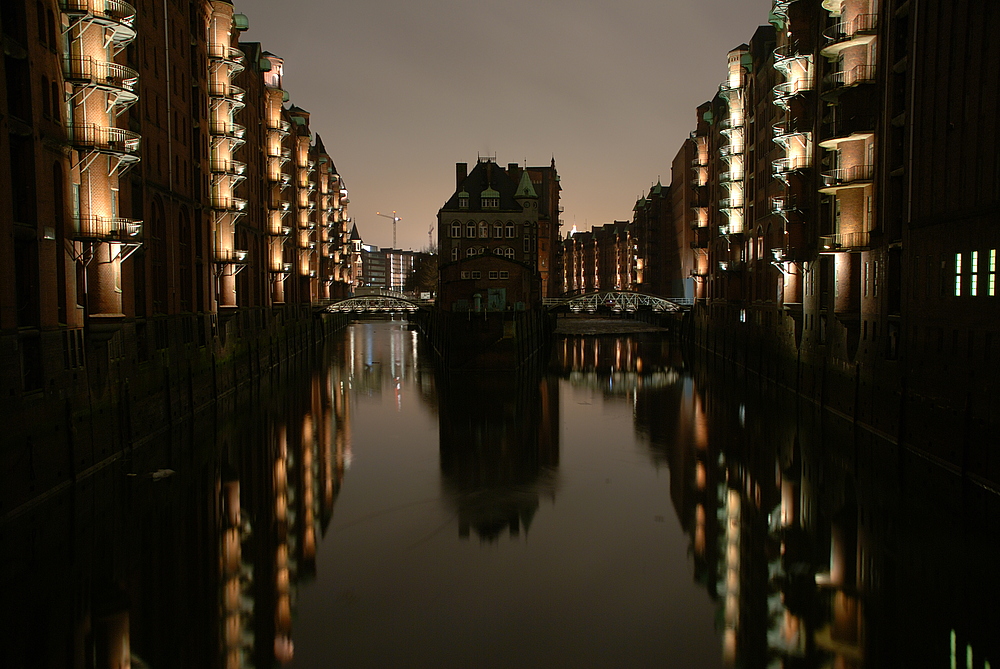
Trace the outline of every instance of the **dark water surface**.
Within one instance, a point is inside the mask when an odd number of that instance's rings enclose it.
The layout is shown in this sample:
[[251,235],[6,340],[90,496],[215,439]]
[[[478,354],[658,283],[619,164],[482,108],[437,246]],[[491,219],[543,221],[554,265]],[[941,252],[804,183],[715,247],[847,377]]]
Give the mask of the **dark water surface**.
[[849,429],[751,380],[684,362],[677,348],[658,334],[559,338],[548,364],[520,375],[470,376],[438,373],[415,333],[400,321],[353,323],[316,362],[272,380],[155,442],[134,448],[120,460],[1,526],[0,667],[466,667],[987,667],[998,662],[998,495],[965,483],[955,473]]

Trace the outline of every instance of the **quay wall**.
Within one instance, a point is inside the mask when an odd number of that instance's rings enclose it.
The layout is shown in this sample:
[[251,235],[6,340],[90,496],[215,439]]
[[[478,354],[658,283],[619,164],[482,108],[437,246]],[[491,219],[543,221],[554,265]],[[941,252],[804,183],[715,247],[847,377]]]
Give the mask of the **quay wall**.
[[550,341],[556,318],[541,308],[527,311],[488,312],[448,312],[440,310],[416,312],[410,319],[430,343],[441,363],[448,369],[468,371],[492,371],[515,370],[544,349]]
[[86,337],[83,330],[42,332],[37,343],[41,350],[43,387],[24,393],[18,384],[20,360],[17,335],[0,336],[0,368],[5,387],[0,390],[0,415],[5,417],[0,441],[0,520],[10,517],[68,485],[88,476],[203,412],[223,412],[245,394],[260,393],[279,380],[289,366],[348,323],[348,316],[317,311],[309,305],[239,308],[224,316],[185,314],[125,321],[118,331],[107,337]]
[[701,304],[687,314],[681,333],[696,365],[714,367],[753,388],[755,384],[785,388],[853,426],[855,435],[865,432],[912,453],[978,487],[1000,493],[1000,385],[986,366],[967,365],[956,359],[952,365],[935,365],[915,351],[891,359],[850,338],[850,325],[831,319],[823,344],[804,338],[796,318],[791,315],[779,316],[779,322],[762,327],[736,309],[728,310]]

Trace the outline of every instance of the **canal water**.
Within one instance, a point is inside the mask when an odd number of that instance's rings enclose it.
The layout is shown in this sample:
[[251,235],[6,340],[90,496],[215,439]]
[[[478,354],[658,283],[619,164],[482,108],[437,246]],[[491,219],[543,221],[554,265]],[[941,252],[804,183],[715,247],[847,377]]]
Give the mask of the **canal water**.
[[661,334],[556,337],[550,357],[518,375],[442,374],[416,333],[401,321],[354,322],[322,351],[207,412],[0,525],[0,666],[7,667],[498,667],[998,667],[998,497],[938,465],[861,433],[717,362],[688,356]]

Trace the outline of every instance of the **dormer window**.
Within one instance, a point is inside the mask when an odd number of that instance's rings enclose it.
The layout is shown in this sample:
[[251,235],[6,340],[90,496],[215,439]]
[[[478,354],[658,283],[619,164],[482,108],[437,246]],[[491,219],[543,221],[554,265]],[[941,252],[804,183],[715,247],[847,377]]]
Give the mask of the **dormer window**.
[[458,207],[461,209],[469,209],[469,194],[464,191],[458,193]]
[[500,203],[500,193],[492,188],[488,188],[481,192],[481,205],[483,209],[499,209]]

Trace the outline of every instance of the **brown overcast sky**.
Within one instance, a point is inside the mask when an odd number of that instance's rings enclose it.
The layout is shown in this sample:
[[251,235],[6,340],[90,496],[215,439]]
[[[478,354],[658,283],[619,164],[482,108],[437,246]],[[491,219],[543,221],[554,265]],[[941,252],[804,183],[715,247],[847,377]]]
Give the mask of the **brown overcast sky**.
[[630,218],[633,203],[659,178],[669,183],[671,159],[694,125],[695,106],[711,98],[726,73],[726,52],[750,38],[758,25],[766,23],[771,0],[511,0],[487,3],[474,0],[363,0],[343,3],[320,0],[234,0],[236,11],[248,15],[250,28],[241,39],[261,42],[263,48],[285,59],[285,85],[292,103],[312,112],[311,128],[321,136],[350,192],[350,213],[366,243],[388,247],[392,241],[391,223],[374,212],[398,211],[398,247],[420,250],[428,245],[428,228],[435,224],[437,211],[454,191],[454,163],[474,163],[479,155],[496,156],[497,161],[545,165],[555,156],[563,187],[564,231]]

